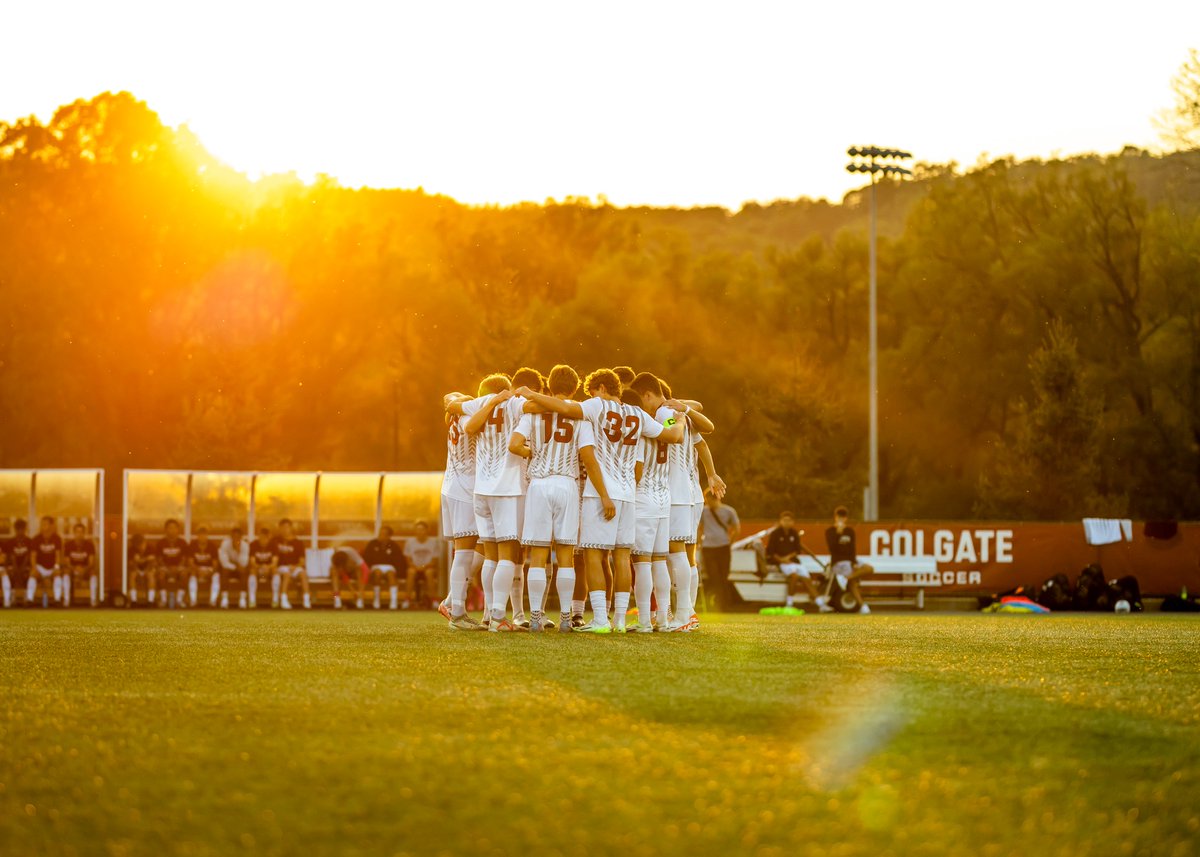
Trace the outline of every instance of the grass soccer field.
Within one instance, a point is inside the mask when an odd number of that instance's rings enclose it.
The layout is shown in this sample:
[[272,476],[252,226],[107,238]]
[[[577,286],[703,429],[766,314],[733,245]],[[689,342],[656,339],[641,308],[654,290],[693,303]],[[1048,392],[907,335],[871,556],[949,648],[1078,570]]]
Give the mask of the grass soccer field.
[[701,634],[611,637],[451,633],[429,615],[10,611],[0,616],[0,847],[5,854],[728,854],[1197,854],[1200,830],[1200,622],[1186,617],[1105,615],[1040,618],[1002,616],[730,617],[707,622]]

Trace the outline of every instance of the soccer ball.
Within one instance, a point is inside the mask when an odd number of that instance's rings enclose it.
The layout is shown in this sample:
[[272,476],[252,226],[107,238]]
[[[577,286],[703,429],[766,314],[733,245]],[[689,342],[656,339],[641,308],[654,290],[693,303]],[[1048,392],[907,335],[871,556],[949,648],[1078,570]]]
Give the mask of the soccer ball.
[[1119,613],[1129,613],[1131,609],[1130,603],[1126,600],[1123,599],[1116,602],[1114,606],[1114,612]]

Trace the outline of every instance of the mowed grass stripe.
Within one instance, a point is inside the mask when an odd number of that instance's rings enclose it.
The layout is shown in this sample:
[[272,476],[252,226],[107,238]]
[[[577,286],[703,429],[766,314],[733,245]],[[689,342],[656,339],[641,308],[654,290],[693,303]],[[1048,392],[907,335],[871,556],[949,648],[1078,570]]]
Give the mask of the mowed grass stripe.
[[1200,624],[1183,617],[1071,617],[1070,621],[968,616],[805,617],[797,621],[740,617],[711,622],[695,637],[572,638],[451,634],[427,616],[360,614],[50,613],[19,611],[1,616],[0,841],[38,853],[569,853],[597,849],[639,853],[794,853],[799,845],[831,854],[1015,853],[1036,837],[1038,853],[1193,853],[1200,832],[1194,644]]

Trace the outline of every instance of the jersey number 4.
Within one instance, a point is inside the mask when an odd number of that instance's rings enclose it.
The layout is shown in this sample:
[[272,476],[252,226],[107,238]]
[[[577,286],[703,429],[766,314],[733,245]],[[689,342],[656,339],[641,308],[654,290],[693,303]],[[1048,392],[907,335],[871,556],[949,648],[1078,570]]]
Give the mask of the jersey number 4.
[[[620,442],[630,446],[634,445],[639,434],[640,424],[640,418],[635,415],[626,415],[623,420],[619,413],[610,411],[606,413],[604,434],[608,440],[614,444]],[[622,441],[623,427],[628,430]]]
[[541,414],[544,424],[546,439],[561,443],[570,443],[574,436],[574,422],[559,415],[551,413]]
[[497,433],[501,433],[503,431],[504,423],[504,414],[501,408],[498,407],[493,410],[486,423],[488,426],[494,426]]

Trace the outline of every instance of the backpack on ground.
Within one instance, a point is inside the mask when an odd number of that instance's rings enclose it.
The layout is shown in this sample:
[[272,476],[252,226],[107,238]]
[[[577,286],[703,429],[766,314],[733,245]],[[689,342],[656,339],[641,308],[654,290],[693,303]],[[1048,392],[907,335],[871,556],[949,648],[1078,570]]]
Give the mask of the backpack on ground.
[[1077,582],[1074,601],[1076,609],[1087,611],[1108,611],[1112,609],[1112,601],[1109,591],[1108,583],[1101,567],[1096,564],[1091,564],[1082,570]]
[[1135,576],[1129,575],[1109,582],[1110,604],[1115,606],[1118,601],[1123,600],[1129,602],[1131,612],[1141,612],[1143,608],[1140,593],[1140,586]]
[[1043,583],[1035,599],[1039,604],[1055,611],[1071,609],[1074,603],[1075,591],[1067,575],[1061,573],[1053,576]]

